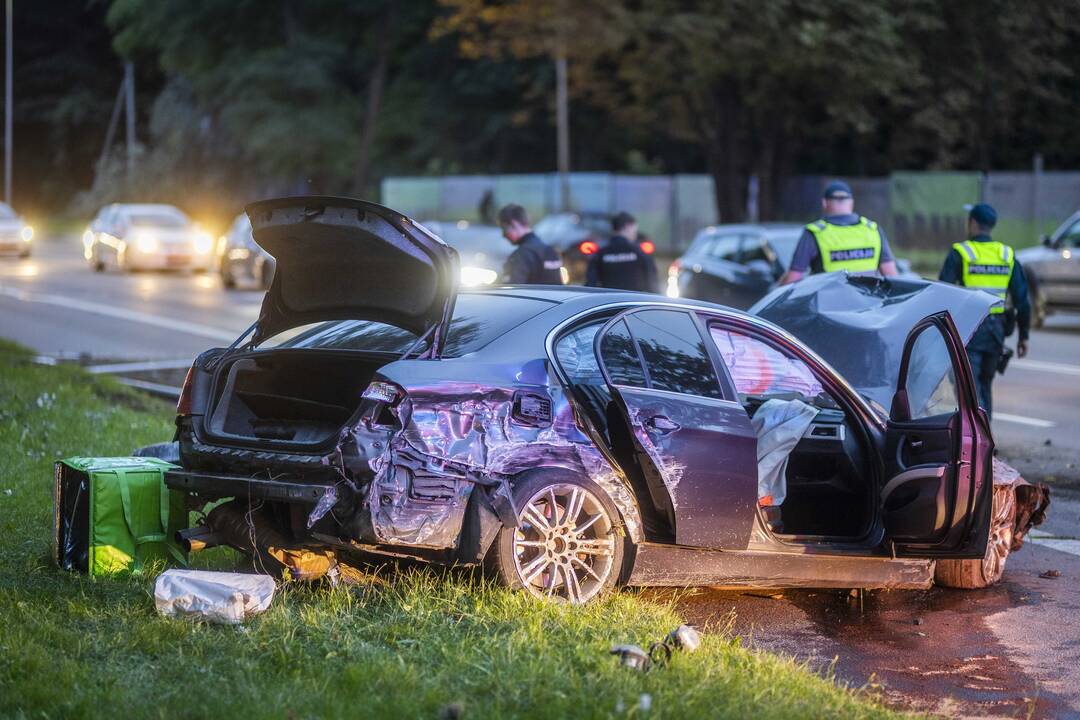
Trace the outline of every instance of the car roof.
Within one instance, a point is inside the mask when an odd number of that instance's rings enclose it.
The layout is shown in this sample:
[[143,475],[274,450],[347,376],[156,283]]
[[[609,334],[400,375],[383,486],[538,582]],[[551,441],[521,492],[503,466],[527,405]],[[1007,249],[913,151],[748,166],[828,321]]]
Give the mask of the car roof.
[[706,234],[704,233],[713,234],[736,232],[753,232],[771,234],[800,230],[805,226],[795,223],[764,223],[760,224],[752,223],[732,223],[707,226],[698,230],[697,235]]

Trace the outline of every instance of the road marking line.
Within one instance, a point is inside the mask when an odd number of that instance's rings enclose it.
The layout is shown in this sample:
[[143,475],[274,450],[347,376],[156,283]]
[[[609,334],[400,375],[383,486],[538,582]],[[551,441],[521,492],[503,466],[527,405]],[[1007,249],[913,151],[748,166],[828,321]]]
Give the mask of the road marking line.
[[117,363],[94,365],[83,367],[88,372],[94,374],[106,373],[135,372],[154,370],[185,369],[189,368],[193,361],[188,359]]
[[1024,370],[1047,372],[1080,376],[1080,366],[1062,363],[1050,362],[1025,359],[1014,359],[1009,366]]
[[1075,555],[1080,556],[1080,540],[1072,539],[1053,539],[1034,537],[1027,537],[1030,543],[1046,547],[1055,550]]
[[20,301],[47,304],[154,326],[187,334],[227,342],[235,340],[241,331],[234,332],[199,324],[81,300],[65,296],[32,292],[0,285],[0,294]]
[[993,412],[993,419],[1018,424],[1042,428],[1050,428],[1055,427],[1056,423],[1042,419],[1010,414],[1001,412]]

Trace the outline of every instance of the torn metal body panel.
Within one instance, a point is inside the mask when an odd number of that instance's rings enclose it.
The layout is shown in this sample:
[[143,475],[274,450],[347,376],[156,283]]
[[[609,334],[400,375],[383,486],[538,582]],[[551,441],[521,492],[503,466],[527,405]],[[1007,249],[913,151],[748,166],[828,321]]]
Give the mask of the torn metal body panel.
[[993,480],[996,493],[1006,488],[1006,496],[1015,506],[1015,517],[1011,548],[1014,552],[1022,547],[1024,537],[1031,528],[1042,523],[1045,518],[1050,502],[1050,494],[1049,487],[1042,483],[1032,483],[1023,478],[1017,470],[996,457],[993,461]]
[[[400,543],[440,548],[456,547],[469,497],[477,484],[492,492],[493,505],[498,505],[498,498],[510,499],[510,479],[523,472],[540,468],[564,469],[588,478],[608,492],[621,514],[628,536],[637,541],[643,538],[639,510],[624,480],[577,425],[573,409],[564,392],[551,384],[510,387],[452,380],[422,385],[408,384],[409,370],[404,363],[384,368],[380,376],[403,385],[408,395],[391,409],[401,428],[371,462],[375,477],[367,501],[376,541],[384,543]],[[521,408],[530,401],[542,411],[526,414]]]

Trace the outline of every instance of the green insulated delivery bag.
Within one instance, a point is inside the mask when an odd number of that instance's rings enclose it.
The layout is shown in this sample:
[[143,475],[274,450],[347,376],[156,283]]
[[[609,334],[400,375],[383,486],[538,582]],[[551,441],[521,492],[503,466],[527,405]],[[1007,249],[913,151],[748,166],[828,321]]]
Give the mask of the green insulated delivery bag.
[[55,463],[54,514],[56,559],[60,568],[100,575],[140,569],[145,562],[160,559],[186,567],[186,558],[174,540],[175,532],[188,526],[183,493],[168,490],[163,481],[164,471],[176,467],[160,459],[149,457],[91,458],[75,457]]

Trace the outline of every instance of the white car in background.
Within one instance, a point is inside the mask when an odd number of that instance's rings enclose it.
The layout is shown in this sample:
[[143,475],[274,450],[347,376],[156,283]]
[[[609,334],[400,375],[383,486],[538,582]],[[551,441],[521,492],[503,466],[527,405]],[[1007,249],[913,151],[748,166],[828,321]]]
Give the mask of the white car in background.
[[83,236],[84,256],[95,271],[102,271],[111,264],[122,270],[171,269],[209,270],[213,259],[214,241],[211,235],[202,230],[179,209],[171,205],[161,204],[112,204],[103,208],[93,220]]
[[25,258],[30,256],[32,248],[32,241],[34,234],[33,228],[29,225],[7,204],[0,202],[0,254],[16,254],[20,257]]

